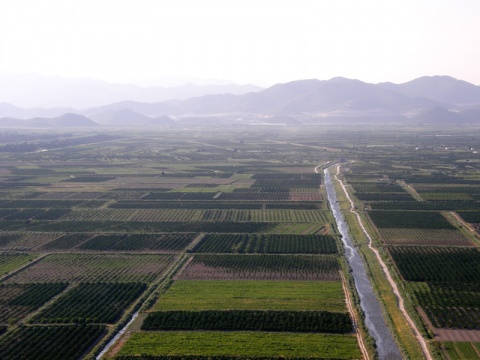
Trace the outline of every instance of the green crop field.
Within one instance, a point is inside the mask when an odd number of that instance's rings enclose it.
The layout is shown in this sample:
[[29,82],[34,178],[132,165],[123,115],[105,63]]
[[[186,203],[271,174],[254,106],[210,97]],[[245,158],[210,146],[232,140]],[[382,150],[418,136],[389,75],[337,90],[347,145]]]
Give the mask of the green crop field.
[[240,280],[230,281],[218,280],[212,281],[178,280],[173,285],[160,299],[153,309],[158,311],[175,310],[211,310],[216,309],[223,310],[230,309],[281,310],[321,310],[337,312],[346,312],[346,306],[341,282],[291,281],[248,281]]
[[362,357],[355,336],[349,335],[305,334],[277,333],[247,332],[156,332],[134,333],[122,348],[119,355],[143,354],[148,355],[174,355],[239,356],[271,357],[275,356],[282,357],[315,357],[345,359],[358,359]]
[[24,265],[33,260],[36,256],[29,254],[2,253],[4,254],[0,254],[0,275],[6,274]]

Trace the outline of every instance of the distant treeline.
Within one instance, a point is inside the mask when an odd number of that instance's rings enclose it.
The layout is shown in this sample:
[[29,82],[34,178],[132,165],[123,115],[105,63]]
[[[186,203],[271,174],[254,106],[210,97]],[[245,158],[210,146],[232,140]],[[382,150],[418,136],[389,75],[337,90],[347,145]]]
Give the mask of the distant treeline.
[[79,137],[63,139],[57,139],[49,141],[35,142],[31,142],[11,143],[1,146],[0,147],[0,152],[11,152],[15,153],[32,152],[44,149],[48,150],[53,149],[62,148],[72,146],[108,141],[114,140],[120,137],[116,135],[100,134],[99,135],[95,135],[83,137]]

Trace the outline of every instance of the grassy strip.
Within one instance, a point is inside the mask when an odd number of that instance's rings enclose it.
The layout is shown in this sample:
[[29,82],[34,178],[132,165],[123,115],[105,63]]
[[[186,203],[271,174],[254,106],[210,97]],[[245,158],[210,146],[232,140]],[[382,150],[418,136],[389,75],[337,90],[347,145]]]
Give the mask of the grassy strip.
[[355,336],[345,335],[275,333],[251,332],[156,332],[154,333],[133,333],[131,337],[122,348],[119,355],[133,355],[137,354],[154,355],[188,355],[211,356],[255,356],[314,357],[321,356],[326,358],[355,359],[362,358],[359,350]]
[[341,282],[289,281],[267,281],[239,280],[231,281],[215,280],[211,281],[207,280],[198,281],[194,280],[180,280],[175,282],[169,290],[155,306],[153,310],[226,310],[230,309],[261,310],[320,310],[336,312],[346,312],[344,297]]

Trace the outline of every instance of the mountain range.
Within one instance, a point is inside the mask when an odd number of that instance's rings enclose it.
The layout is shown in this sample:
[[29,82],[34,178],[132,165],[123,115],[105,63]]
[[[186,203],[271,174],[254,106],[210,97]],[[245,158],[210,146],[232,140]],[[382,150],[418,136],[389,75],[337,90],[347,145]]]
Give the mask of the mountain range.
[[480,123],[480,87],[464,81],[445,76],[420,77],[404,84],[383,83],[373,84],[339,77],[328,80],[301,80],[275,85],[263,90],[238,94],[226,93],[210,94],[184,99],[150,102],[127,100],[79,110],[68,108],[38,108],[22,109],[7,103],[0,103],[0,117],[50,117],[57,117],[65,113],[76,113],[99,124],[120,125],[146,125],[173,126],[180,123],[195,123],[196,117],[201,124],[201,119],[221,123],[245,120],[252,122],[278,124],[278,119],[291,119],[283,123],[293,124],[298,118],[303,122],[313,122],[321,120],[350,119],[358,120],[369,119],[404,121],[414,121],[428,124],[437,122],[442,124],[457,123]]

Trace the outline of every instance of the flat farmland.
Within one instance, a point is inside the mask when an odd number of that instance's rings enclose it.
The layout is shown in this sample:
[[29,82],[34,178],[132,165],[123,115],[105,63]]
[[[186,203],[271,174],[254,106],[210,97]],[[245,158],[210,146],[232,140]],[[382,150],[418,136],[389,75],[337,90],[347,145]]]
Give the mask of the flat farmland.
[[294,280],[302,281],[307,280],[332,281],[339,281],[340,277],[339,272],[340,268],[337,256],[333,255],[195,255],[186,268],[184,269],[179,278],[183,280]]
[[37,257],[33,254],[21,253],[0,253],[0,276],[8,273],[15,269],[20,267],[28,263]]
[[336,254],[338,251],[335,237],[324,235],[284,235],[262,234],[256,235],[242,234],[207,234],[191,251],[201,253],[257,253],[280,254]]
[[122,348],[119,354],[121,356],[141,354],[148,355],[234,356],[239,357],[250,357],[315,358],[321,356],[321,358],[350,359],[358,359],[362,356],[359,350],[356,337],[351,335],[303,334],[256,332],[173,332],[154,332],[134,333]]
[[68,285],[67,283],[32,283],[28,284],[0,284],[0,324],[16,323],[27,315],[31,313],[51,299],[66,289]]
[[138,221],[171,222],[194,221],[235,222],[244,222],[248,221],[259,222],[327,222],[332,220],[327,211],[313,210],[284,210],[280,209],[258,210],[243,210],[239,209],[231,210],[223,210],[219,209],[211,210],[166,209],[99,209],[101,210],[94,209],[90,210],[79,210],[73,211],[61,217],[59,220],[64,221]]
[[382,228],[378,230],[386,244],[393,245],[423,245],[428,246],[432,245],[445,246],[476,246],[472,241],[468,239],[457,230],[445,229],[397,228]]
[[126,255],[120,254],[116,255],[108,254],[97,255],[93,254],[53,254],[47,256],[33,266],[29,267],[8,279],[8,283],[60,282],[149,282],[153,281],[165,271],[175,258],[173,255]]
[[430,212],[412,211],[408,212],[402,211],[369,211],[368,214],[375,225],[379,228],[403,228],[412,229],[416,228],[425,229],[455,229],[455,227],[449,223],[447,219],[438,212]]
[[346,312],[346,304],[341,282],[337,281],[324,282],[312,281],[270,281],[236,280],[232,281],[218,280],[177,280],[169,290],[162,296],[153,309],[157,311],[180,310],[190,310],[194,311],[207,310],[226,310],[230,309],[253,310],[322,310],[336,312]]

